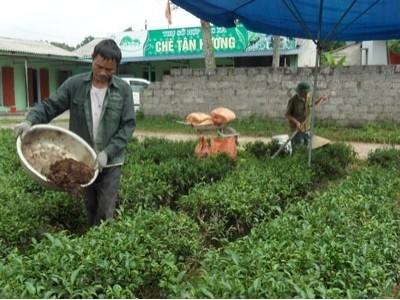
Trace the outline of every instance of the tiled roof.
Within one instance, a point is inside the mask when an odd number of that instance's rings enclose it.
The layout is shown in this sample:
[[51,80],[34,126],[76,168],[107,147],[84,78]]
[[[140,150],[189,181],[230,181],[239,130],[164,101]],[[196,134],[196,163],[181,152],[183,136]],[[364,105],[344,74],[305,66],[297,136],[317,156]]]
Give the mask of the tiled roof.
[[55,46],[43,41],[37,41],[17,39],[8,38],[0,37],[0,53],[7,53],[31,56],[61,57],[70,58],[78,58],[78,55],[74,54],[74,53]]

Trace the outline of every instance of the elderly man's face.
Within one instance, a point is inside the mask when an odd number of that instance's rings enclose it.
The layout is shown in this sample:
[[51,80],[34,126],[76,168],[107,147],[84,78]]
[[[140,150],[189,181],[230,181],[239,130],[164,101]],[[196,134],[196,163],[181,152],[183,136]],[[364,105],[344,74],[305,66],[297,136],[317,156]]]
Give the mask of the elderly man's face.
[[117,62],[114,60],[108,59],[104,59],[102,56],[98,55],[93,59],[92,67],[93,75],[93,79],[99,82],[106,83],[111,79],[112,75],[116,72],[117,68]]

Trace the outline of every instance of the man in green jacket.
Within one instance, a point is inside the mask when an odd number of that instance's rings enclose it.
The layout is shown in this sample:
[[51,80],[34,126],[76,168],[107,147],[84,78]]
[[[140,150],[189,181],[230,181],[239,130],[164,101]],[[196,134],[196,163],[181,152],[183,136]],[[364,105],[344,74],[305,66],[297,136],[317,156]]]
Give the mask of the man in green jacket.
[[95,182],[84,191],[86,208],[90,225],[98,225],[103,220],[113,217],[117,199],[117,195],[120,188],[121,168],[124,161],[124,153],[127,145],[132,136],[135,125],[135,117],[132,93],[130,86],[114,74],[117,70],[121,57],[121,52],[116,43],[111,39],[106,39],[97,44],[92,55],[92,72],[72,76],[63,83],[54,94],[34,108],[27,116],[26,120],[16,126],[14,130],[17,136],[24,136],[31,126],[40,123],[47,123],[67,110],[70,111],[69,129],[80,136],[93,147],[97,154],[97,160],[100,172]]
[[[312,99],[309,95],[310,89],[310,85],[306,82],[300,82],[296,88],[296,95],[290,98],[287,105],[286,113],[285,115],[289,123],[290,127],[290,135],[296,133],[291,142],[295,148],[298,145],[308,145],[310,142],[310,115],[312,103]],[[319,105],[321,101],[327,100],[327,96],[321,96],[316,100],[315,105]]]

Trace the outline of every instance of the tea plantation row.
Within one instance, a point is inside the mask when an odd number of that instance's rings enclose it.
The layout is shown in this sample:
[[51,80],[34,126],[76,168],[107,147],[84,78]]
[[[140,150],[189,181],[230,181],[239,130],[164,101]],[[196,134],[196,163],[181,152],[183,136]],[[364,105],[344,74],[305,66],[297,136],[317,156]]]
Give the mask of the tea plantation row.
[[[389,296],[398,279],[398,270],[394,265],[400,244],[396,241],[398,216],[395,198],[398,191],[398,169],[392,168],[398,160],[398,153],[388,150],[372,155],[370,161],[385,167],[366,166],[347,177],[342,178],[354,160],[354,153],[341,143],[315,151],[313,167],[308,169],[304,153],[273,160],[269,159],[270,145],[249,145],[246,151],[241,152],[236,163],[223,155],[199,161],[193,157],[194,143],[150,139],[140,143],[135,140],[128,147],[128,158],[124,167],[118,214],[115,219],[91,229],[87,228],[82,201],[63,194],[43,189],[26,176],[19,165],[15,152],[14,139],[9,131],[1,131],[0,136],[0,182],[3,187],[0,191],[0,298],[84,298],[99,297],[116,298],[149,297],[153,298],[204,297],[236,298],[329,297],[378,297]],[[328,178],[337,180],[326,192],[314,189],[329,185]]]

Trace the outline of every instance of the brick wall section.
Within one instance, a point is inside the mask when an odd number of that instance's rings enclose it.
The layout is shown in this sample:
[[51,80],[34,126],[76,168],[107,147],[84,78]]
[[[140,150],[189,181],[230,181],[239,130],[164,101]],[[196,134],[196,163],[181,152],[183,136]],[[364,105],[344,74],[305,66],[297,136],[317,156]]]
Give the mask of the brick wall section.
[[[214,108],[222,106],[232,109],[240,117],[256,116],[271,118],[283,118],[289,96],[294,93],[294,89],[299,81],[306,80],[313,83],[313,68],[280,68],[275,70],[271,68],[257,67],[259,68],[218,68],[215,75],[205,75],[202,69],[190,69],[172,70],[171,75],[165,76],[161,82],[152,83],[142,96],[143,110],[145,115],[152,116],[171,115],[183,117],[192,112],[209,112]],[[387,120],[399,122],[400,118],[400,65],[390,65],[388,66],[352,66],[333,69],[327,67],[321,68],[318,80],[318,90],[320,94],[331,94],[330,100],[326,102],[317,108],[317,119],[334,120],[347,124],[358,124],[374,120]]]

